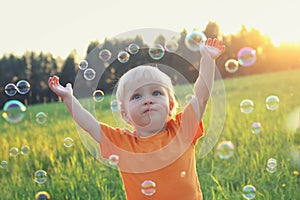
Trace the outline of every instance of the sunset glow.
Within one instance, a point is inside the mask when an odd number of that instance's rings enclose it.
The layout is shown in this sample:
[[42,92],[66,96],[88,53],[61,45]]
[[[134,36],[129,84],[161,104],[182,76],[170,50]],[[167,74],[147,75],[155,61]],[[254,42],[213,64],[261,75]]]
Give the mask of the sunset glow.
[[253,0],[246,3],[238,0],[230,0],[224,1],[214,0],[210,1],[188,0],[181,3],[176,3],[173,1],[165,1],[155,0],[141,4],[139,0],[123,1],[119,0],[105,1],[88,0],[83,2],[63,1],[54,0],[49,2],[35,0],[21,1],[12,0],[2,3],[3,10],[0,13],[2,29],[0,40],[0,55],[10,52],[14,52],[20,54],[27,50],[32,50],[50,52],[54,55],[65,57],[71,50],[76,49],[79,55],[83,56],[90,42],[96,40],[102,41],[106,37],[110,38],[121,33],[142,28],[158,28],[167,29],[178,32],[185,28],[188,32],[195,28],[203,30],[209,21],[215,21],[220,27],[221,33],[225,34],[236,33],[244,25],[248,28],[254,28],[258,30],[263,34],[270,36],[274,44],[278,45],[282,42],[300,42],[300,27],[297,21],[300,17],[300,13],[298,10],[300,3],[295,0],[282,1],[280,0],[267,0],[261,1],[257,0]]

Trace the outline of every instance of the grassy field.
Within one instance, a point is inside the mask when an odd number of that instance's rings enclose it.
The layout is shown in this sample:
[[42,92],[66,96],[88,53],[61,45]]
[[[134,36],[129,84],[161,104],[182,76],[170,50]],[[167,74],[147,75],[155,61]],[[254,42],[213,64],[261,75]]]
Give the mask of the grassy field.
[[[300,145],[299,132],[286,126],[286,120],[290,113],[296,109],[300,110],[300,70],[258,75],[224,80],[226,92],[226,117],[223,131],[216,145],[208,155],[202,158],[197,158],[197,167],[204,199],[211,200],[228,199],[233,200],[244,199],[242,195],[242,188],[246,185],[253,185],[256,189],[256,195],[254,199],[275,200],[293,200],[300,199],[299,189],[300,185]],[[118,171],[106,166],[93,157],[81,142],[75,125],[62,102],[51,104],[28,106],[25,119],[21,123],[11,124],[0,118],[0,161],[8,161],[8,166],[0,169],[0,199],[16,199],[33,200],[38,191],[46,191],[51,195],[51,199],[100,199],[105,200],[114,199],[119,200],[125,198],[121,180]],[[220,159],[216,151],[216,146],[223,140],[230,140],[234,146],[234,155],[228,159]],[[96,104],[96,109],[102,110],[98,117],[104,121],[114,123],[109,110],[109,98],[105,97],[104,101]],[[278,109],[273,111],[267,110],[265,106],[265,99],[270,95],[275,95],[279,97],[280,105]],[[254,111],[249,114],[245,114],[240,111],[239,104],[244,99],[252,99],[255,105]],[[26,145],[31,148],[27,155],[10,156],[9,151],[11,147],[21,148]],[[41,168],[47,172],[47,181],[43,184],[39,184],[34,181],[34,173]],[[275,158],[277,162],[276,173],[270,173],[265,170],[268,158]],[[36,123],[35,116],[39,112],[47,113],[47,122],[43,124]],[[251,131],[252,122],[259,122],[263,125],[261,133],[255,135]],[[71,137],[74,141],[73,146],[66,148],[63,143],[65,137]],[[204,126],[209,122],[204,117]]]

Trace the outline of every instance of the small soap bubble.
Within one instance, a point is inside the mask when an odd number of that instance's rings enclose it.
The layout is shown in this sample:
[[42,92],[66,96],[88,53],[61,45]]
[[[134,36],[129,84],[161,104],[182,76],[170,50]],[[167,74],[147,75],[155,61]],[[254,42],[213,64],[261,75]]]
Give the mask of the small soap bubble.
[[8,162],[3,160],[2,162],[1,160],[0,166],[2,169],[6,169],[8,166]]
[[141,185],[141,191],[144,195],[148,196],[152,196],[156,191],[156,183],[154,181],[150,180],[145,180]]
[[66,137],[64,140],[64,145],[65,147],[69,147],[73,146],[73,139],[69,137]]
[[34,175],[34,181],[39,184],[42,184],[46,182],[47,180],[47,172],[43,170],[37,170]]
[[104,62],[108,61],[111,57],[112,54],[111,53],[108,49],[103,49],[99,52],[99,56],[100,60],[104,61]]
[[119,156],[114,154],[111,154],[109,157],[109,164],[115,166],[118,164],[119,160]]
[[255,122],[253,123],[252,124],[252,133],[257,134],[258,134],[262,131],[261,130],[262,127],[260,122]]
[[266,169],[267,172],[272,173],[276,172],[277,164],[277,163],[276,159],[272,158],[270,158],[269,160],[268,158]]
[[46,123],[47,119],[47,114],[46,114],[43,112],[38,112],[35,117],[36,117],[36,122],[40,124],[42,124]]
[[101,90],[97,90],[93,92],[93,98],[95,102],[99,102],[103,101],[104,97],[104,92]]
[[41,191],[37,193],[36,192],[35,199],[38,200],[50,200],[50,198],[51,198],[49,193],[45,191]]
[[181,171],[180,176],[181,178],[182,176],[182,178],[186,176],[186,171]]
[[19,155],[19,149],[16,147],[12,147],[11,149],[10,147],[9,153],[11,154],[8,154],[12,157],[15,157]]
[[266,107],[267,109],[272,111],[277,109],[279,106],[279,98],[277,96],[273,95],[269,96],[268,96],[265,101],[266,105]]
[[192,51],[199,51],[200,49],[200,45],[201,43],[205,43],[205,42],[207,39],[204,33],[199,31],[192,31],[192,32],[186,35],[185,40],[185,44],[188,49]]
[[28,93],[30,90],[30,85],[28,81],[24,80],[21,80],[17,82],[16,86],[19,93],[23,95]]
[[240,49],[237,54],[239,64],[246,67],[250,66],[254,64],[256,60],[256,52],[253,48],[247,47],[243,47],[245,48]]
[[119,106],[119,102],[116,100],[112,100],[110,103],[110,107],[112,111],[119,111],[120,110]]
[[242,194],[245,199],[253,199],[256,195],[256,188],[252,185],[247,185],[245,186],[244,186],[242,190]]
[[253,101],[248,99],[245,99],[241,101],[240,105],[240,109],[242,113],[247,114],[251,113],[254,109],[254,105]]
[[17,92],[17,88],[15,84],[11,83],[10,83],[6,85],[4,89],[5,93],[9,96],[14,96]]
[[233,59],[230,59],[226,61],[225,64],[225,70],[230,73],[232,73],[236,72],[239,68],[239,64],[237,60]]
[[21,149],[21,154],[24,155],[28,155],[29,151],[30,151],[30,147],[25,145],[26,146],[22,146]]
[[187,94],[185,97],[186,104],[187,103],[189,103],[192,99],[194,96],[193,94]]
[[155,45],[151,47],[150,47],[148,52],[150,57],[155,60],[159,60],[160,59],[164,56],[165,50],[163,46],[159,44],[157,44]]
[[125,63],[129,60],[130,56],[130,54],[128,52],[124,51],[120,51],[118,54],[117,59],[118,57],[119,62],[124,63]]
[[177,51],[179,45],[178,44],[176,40],[167,40],[164,45],[165,49],[167,52],[171,52],[172,53]]
[[233,155],[234,151],[234,146],[232,142],[230,141],[222,141],[217,147],[217,152],[218,156],[222,159],[227,159],[231,157]]
[[87,69],[88,65],[88,62],[85,60],[81,60],[78,65],[78,66],[80,70],[84,70]]
[[84,78],[87,80],[93,80],[95,78],[96,74],[95,70],[91,68],[87,68],[84,72]]
[[139,51],[139,46],[136,44],[133,43],[128,46],[128,50],[130,54],[137,54]]

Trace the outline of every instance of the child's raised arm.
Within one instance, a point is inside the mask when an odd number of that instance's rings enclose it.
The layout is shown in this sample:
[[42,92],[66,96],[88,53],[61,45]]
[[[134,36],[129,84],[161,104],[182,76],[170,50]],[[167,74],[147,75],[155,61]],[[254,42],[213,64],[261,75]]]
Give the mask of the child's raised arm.
[[73,90],[71,85],[69,82],[64,88],[59,82],[59,77],[57,76],[52,76],[54,77],[49,77],[48,82],[49,88],[56,94],[62,98],[66,106],[72,117],[79,126],[86,131],[99,143],[101,142],[101,135],[99,122],[95,119],[95,117],[84,108],[82,106],[75,96],[73,96]]
[[221,43],[223,42],[216,39],[212,40],[211,38],[207,38],[206,44],[201,44],[200,49],[201,56],[199,74],[194,86],[194,97],[191,101],[191,103],[196,113],[198,121],[199,120],[200,121],[204,113],[206,105],[210,97],[213,86],[215,71],[215,59],[225,50],[225,46]]

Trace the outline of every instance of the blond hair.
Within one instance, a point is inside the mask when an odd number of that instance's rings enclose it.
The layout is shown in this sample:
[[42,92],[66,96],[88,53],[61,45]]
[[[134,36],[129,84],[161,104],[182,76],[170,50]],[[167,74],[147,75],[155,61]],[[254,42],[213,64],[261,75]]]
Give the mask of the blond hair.
[[128,71],[124,74],[121,77],[118,82],[116,93],[116,97],[117,99],[120,103],[122,105],[124,101],[124,97],[126,96],[127,88],[128,88],[130,84],[134,84],[139,81],[142,80],[149,79],[154,82],[157,83],[162,84],[167,90],[169,98],[170,104],[171,105],[172,105],[171,111],[173,117],[175,113],[176,115],[177,106],[178,108],[178,103],[175,97],[175,94],[172,82],[170,77],[159,69],[159,68],[147,65],[140,65]]

